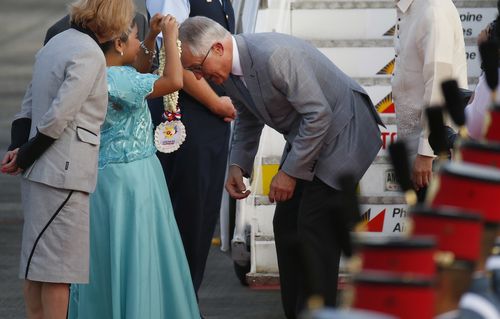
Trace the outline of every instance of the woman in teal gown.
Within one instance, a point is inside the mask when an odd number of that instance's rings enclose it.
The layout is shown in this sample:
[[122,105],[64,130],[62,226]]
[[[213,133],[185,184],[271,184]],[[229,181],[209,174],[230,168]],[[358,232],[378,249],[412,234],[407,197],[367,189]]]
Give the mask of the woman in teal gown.
[[[182,319],[200,318],[199,311],[184,250],[173,213],[167,186],[160,163],[155,154],[152,123],[146,99],[161,96],[179,89],[182,85],[182,69],[177,51],[177,24],[173,17],[156,15],[151,21],[151,33],[142,46],[153,47],[156,36],[161,29],[164,35],[167,60],[163,76],[138,73],[136,69],[125,64],[138,64],[144,68],[144,58],[148,61],[152,52],[145,48],[141,53],[136,28],[132,28],[130,34],[111,41],[105,51],[108,68],[108,112],[101,131],[98,180],[95,192],[91,195],[90,214],[90,283],[86,285],[72,285],[69,318],[96,319],[159,319],[163,318]],[[138,55],[143,59],[134,59]]]

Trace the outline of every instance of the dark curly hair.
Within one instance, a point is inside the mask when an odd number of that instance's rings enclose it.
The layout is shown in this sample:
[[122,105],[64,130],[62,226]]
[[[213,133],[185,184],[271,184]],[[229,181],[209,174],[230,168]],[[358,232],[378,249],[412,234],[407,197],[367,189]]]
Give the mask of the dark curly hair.
[[[487,41],[492,41],[498,43],[500,43],[500,26],[498,22],[500,16],[496,16],[498,17],[487,26]],[[483,72],[485,69],[482,61],[480,66]],[[500,0],[497,2],[497,6],[500,13]]]

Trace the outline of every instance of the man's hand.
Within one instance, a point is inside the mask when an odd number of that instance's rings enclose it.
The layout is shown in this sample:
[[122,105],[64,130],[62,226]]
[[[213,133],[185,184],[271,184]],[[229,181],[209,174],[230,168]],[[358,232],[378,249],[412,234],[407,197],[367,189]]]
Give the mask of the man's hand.
[[13,175],[17,175],[23,171],[19,168],[16,163],[17,155],[19,148],[15,149],[7,152],[4,157],[1,163],[1,169],[0,169],[2,173]]
[[412,179],[416,190],[418,190],[429,185],[432,175],[432,163],[434,158],[432,157],[417,154],[414,164],[412,175]]
[[280,202],[288,200],[292,197],[295,189],[296,183],[296,179],[283,172],[282,170],[279,170],[277,174],[273,178],[271,182],[269,195],[269,199],[272,203],[276,201],[276,202]]
[[250,190],[247,190],[245,185],[243,181],[243,176],[241,168],[235,165],[232,165],[229,167],[227,179],[225,187],[231,197],[235,199],[242,199],[246,198],[250,194]]
[[155,39],[162,30],[162,21],[163,17],[160,13],[156,13],[150,20],[150,24],[148,37]]
[[236,110],[231,100],[228,96],[222,96],[220,97],[219,97],[216,105],[212,105],[210,108],[212,112],[213,113],[223,118],[225,122],[229,122],[233,121],[236,117]]

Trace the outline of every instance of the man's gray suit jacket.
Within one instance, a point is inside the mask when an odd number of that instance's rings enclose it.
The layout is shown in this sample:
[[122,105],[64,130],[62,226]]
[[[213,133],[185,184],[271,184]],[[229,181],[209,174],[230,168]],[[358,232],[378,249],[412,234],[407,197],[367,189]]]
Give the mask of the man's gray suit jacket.
[[276,33],[260,33],[235,35],[247,90],[242,89],[232,75],[224,84],[238,110],[229,164],[235,164],[241,167],[247,175],[251,173],[264,123],[283,134],[287,143],[282,158],[281,169],[286,173],[297,178],[310,181],[316,176],[331,187],[340,190],[339,177],[344,174],[352,174],[356,180],[360,179],[374,159],[381,146],[380,132],[377,124],[382,123],[366,92],[354,81],[340,70],[322,53],[307,42],[287,35]]
[[107,109],[107,95],[106,64],[103,52],[95,41],[89,36],[74,29],[70,29],[55,36],[49,43],[37,52],[33,72],[33,77],[23,100],[21,110],[14,118],[32,118],[30,138],[36,135],[37,131],[56,140],[24,173],[24,178],[58,188],[92,192],[96,186],[97,165],[100,140],[100,127],[104,120]]

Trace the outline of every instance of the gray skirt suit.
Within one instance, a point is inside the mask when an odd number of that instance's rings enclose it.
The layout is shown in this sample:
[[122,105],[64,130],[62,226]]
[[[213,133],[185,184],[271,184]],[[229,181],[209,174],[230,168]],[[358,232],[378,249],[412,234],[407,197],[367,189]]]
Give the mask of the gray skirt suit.
[[22,204],[24,216],[20,270],[20,278],[42,282],[65,283],[87,283],[89,270],[89,194],[95,189],[100,135],[100,127],[106,115],[107,99],[106,65],[104,55],[93,34],[70,29],[55,36],[36,54],[32,82],[28,88],[22,103],[21,111],[14,118],[31,118],[30,138],[39,133],[54,139],[53,144],[30,166],[23,172],[22,189]]

